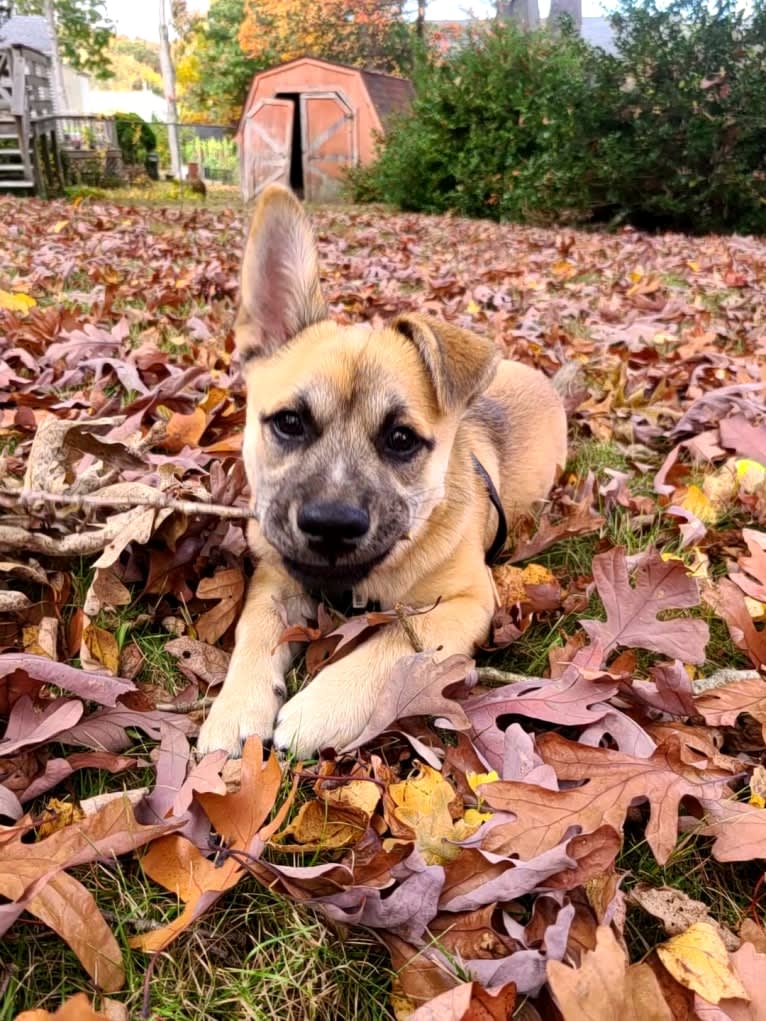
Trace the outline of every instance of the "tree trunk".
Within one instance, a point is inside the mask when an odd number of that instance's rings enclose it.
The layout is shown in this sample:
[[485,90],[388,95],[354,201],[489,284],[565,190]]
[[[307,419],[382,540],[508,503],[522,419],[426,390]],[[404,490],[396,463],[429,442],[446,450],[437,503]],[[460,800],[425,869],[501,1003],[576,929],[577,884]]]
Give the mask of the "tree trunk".
[[423,41],[425,37],[425,30],[426,12],[427,4],[426,0],[418,0],[416,24],[416,34],[419,40]]
[[182,162],[179,141],[177,108],[175,90],[175,72],[170,49],[166,11],[166,0],[160,0],[159,9],[160,59],[164,90],[167,106],[168,134],[172,173],[177,180],[181,180]]
[[581,31],[582,23],[582,0],[551,0],[550,11],[548,21],[549,26],[555,30],[559,19],[563,16],[570,17],[579,33]]
[[540,22],[538,0],[497,0],[496,6],[497,18],[501,20],[515,20],[522,28],[529,29],[537,28]]
[[44,15],[48,24],[51,36],[51,44],[52,98],[54,113],[61,115],[69,112],[69,106],[63,74],[62,64],[59,46],[57,25],[52,0],[45,0],[44,7]]

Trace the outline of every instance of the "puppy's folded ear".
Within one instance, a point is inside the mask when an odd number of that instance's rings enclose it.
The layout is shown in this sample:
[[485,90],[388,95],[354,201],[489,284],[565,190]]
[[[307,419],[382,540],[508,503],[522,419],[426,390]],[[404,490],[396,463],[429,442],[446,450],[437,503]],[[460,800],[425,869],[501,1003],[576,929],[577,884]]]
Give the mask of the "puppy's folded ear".
[[390,327],[414,343],[432,380],[440,410],[448,413],[466,405],[474,395],[483,391],[493,379],[501,355],[491,341],[440,320],[423,315],[407,314],[398,317],[391,322]]
[[237,347],[243,360],[271,354],[306,327],[327,317],[327,310],[320,293],[317,252],[312,230],[300,204],[291,191],[279,185],[272,185],[264,190],[254,210],[242,264],[240,305],[235,322],[235,338]]

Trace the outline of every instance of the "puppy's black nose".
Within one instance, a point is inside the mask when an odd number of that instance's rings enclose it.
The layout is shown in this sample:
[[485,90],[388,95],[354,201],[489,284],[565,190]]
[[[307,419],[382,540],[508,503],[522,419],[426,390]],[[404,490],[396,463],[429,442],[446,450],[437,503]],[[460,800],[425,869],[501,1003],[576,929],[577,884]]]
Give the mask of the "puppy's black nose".
[[369,529],[370,521],[368,512],[360,507],[339,502],[316,502],[306,504],[300,508],[297,518],[298,527],[309,537],[329,543],[352,542],[364,536]]

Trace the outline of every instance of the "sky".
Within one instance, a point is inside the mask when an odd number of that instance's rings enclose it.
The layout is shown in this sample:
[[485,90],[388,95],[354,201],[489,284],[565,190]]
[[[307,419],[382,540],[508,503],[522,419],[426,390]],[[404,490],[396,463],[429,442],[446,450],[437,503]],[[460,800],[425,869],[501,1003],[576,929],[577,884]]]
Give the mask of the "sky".
[[[119,34],[153,40],[159,40],[158,21],[159,0],[106,0],[106,5],[110,18],[116,25]],[[494,4],[488,0],[430,0],[428,7],[428,17],[435,20],[458,19],[466,17],[468,11],[477,16],[487,16],[494,12]],[[583,0],[583,15],[594,16],[601,14],[601,0]],[[189,0],[189,9],[203,11],[207,6],[206,0]],[[550,0],[538,0],[541,17],[547,15]]]

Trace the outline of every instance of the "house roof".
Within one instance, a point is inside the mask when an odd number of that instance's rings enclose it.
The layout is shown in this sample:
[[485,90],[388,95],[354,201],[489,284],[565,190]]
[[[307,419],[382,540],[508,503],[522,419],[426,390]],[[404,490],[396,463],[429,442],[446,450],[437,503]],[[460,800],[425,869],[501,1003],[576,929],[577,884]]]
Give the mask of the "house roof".
[[52,51],[52,40],[50,30],[46,20],[43,16],[35,15],[15,15],[0,27],[0,46],[20,45],[34,49],[50,56]]

